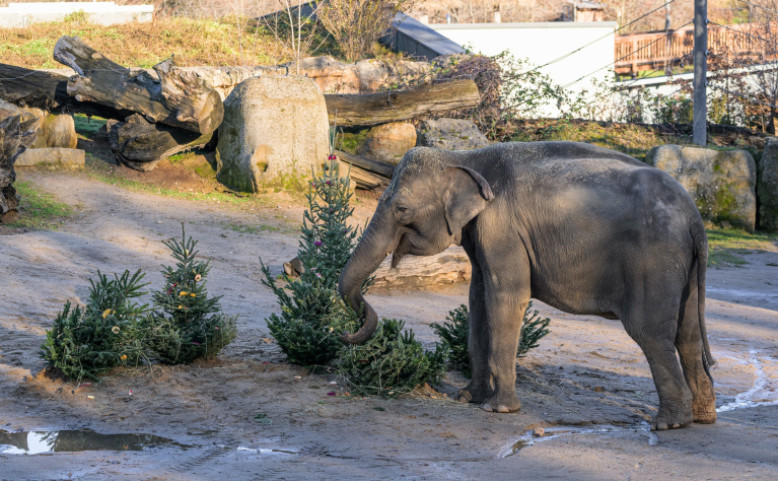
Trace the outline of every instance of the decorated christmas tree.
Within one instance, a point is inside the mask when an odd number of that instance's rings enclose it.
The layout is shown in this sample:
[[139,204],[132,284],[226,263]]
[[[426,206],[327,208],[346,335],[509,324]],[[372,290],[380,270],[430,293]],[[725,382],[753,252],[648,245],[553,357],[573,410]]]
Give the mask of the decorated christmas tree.
[[236,334],[236,322],[234,317],[226,315],[220,310],[220,297],[209,297],[206,288],[206,278],[210,271],[209,262],[195,259],[198,253],[195,249],[197,242],[186,235],[182,225],[182,240],[173,239],[163,242],[171,251],[174,258],[177,262],[175,267],[163,266],[165,284],[163,290],[153,293],[154,311],[146,320],[149,330],[148,345],[160,361],[168,364],[189,363],[198,358],[214,358],[222,348],[231,342]]
[[262,282],[273,290],[278,298],[281,309],[281,314],[273,314],[266,320],[271,333],[291,363],[309,366],[325,364],[335,358],[342,345],[338,335],[344,328],[353,327],[355,316],[352,310],[345,305],[337,293],[337,284],[340,273],[345,266],[357,241],[358,233],[356,228],[348,225],[348,220],[354,212],[350,204],[353,195],[348,176],[341,177],[336,157],[331,155],[320,176],[314,178],[306,195],[308,207],[304,214],[298,253],[303,269],[298,279],[283,275],[284,288],[279,284],[266,265],[261,264],[265,278]]

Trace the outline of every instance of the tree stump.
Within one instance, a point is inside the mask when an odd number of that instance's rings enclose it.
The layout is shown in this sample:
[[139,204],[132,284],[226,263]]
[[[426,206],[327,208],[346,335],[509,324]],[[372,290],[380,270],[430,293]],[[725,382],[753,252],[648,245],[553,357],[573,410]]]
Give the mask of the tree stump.
[[20,122],[20,116],[16,115],[7,118],[0,122],[0,223],[7,223],[13,221],[18,213],[19,197],[13,185],[16,178],[14,167],[14,161],[21,152],[34,141],[35,136],[33,132],[29,130],[30,122]]

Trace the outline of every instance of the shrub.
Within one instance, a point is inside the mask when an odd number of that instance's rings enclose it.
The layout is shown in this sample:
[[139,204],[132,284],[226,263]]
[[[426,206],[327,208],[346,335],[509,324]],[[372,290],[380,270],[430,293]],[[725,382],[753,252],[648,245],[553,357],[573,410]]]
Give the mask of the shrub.
[[348,62],[355,62],[365,57],[371,50],[374,44],[379,38],[390,26],[395,15],[400,11],[412,5],[415,0],[329,0],[319,8],[318,17],[325,29],[332,35],[339,47],[342,54]]
[[469,314],[467,306],[463,304],[448,313],[447,321],[442,324],[434,323],[431,324],[432,330],[441,338],[440,347],[447,353],[448,363],[453,369],[461,371],[469,378],[471,373],[470,368],[468,347],[469,341]]
[[52,329],[47,332],[41,354],[51,368],[58,370],[68,378],[79,380],[83,378],[96,379],[101,372],[112,367],[137,364],[144,356],[144,334],[139,321],[149,308],[146,304],[141,305],[131,300],[140,296],[142,288],[149,284],[141,282],[144,276],[140,270],[132,274],[128,271],[110,280],[98,270],[96,282],[90,279],[90,294],[86,306],[72,306],[69,300],[54,321]]
[[236,336],[236,321],[234,316],[228,316],[222,313],[219,301],[221,296],[209,298],[206,289],[206,278],[210,271],[209,261],[195,260],[198,253],[195,249],[197,242],[186,235],[182,225],[182,240],[173,239],[163,242],[171,251],[174,258],[177,262],[175,268],[163,265],[165,284],[163,290],[153,293],[154,312],[145,319],[144,328],[148,330],[148,345],[156,358],[166,364],[189,363],[198,358],[210,359],[215,357],[221,349],[231,342]]
[[304,269],[298,280],[285,276],[286,288],[279,286],[268,267],[261,263],[265,279],[261,282],[273,290],[281,306],[281,314],[272,314],[266,321],[271,333],[291,363],[307,366],[326,364],[335,358],[342,345],[338,335],[344,328],[352,328],[356,317],[352,310],[342,300],[337,292],[337,284],[340,273],[345,266],[357,241],[358,231],[347,224],[347,219],[353,214],[353,207],[348,206],[353,195],[350,189],[348,176],[340,177],[338,164],[335,156],[330,156],[330,160],[322,174],[314,179],[306,196],[309,206],[305,213],[301,231],[302,235],[298,255]]
[[[450,311],[447,317],[448,322],[441,324],[431,323],[432,330],[442,339],[438,347],[447,353],[449,363],[454,369],[462,371],[469,378],[471,373],[468,350],[469,336],[469,314],[467,306],[461,304],[457,309]],[[525,312],[520,334],[520,340],[517,352],[517,357],[525,357],[529,350],[538,346],[539,340],[550,332],[548,326],[550,322],[550,318],[541,318],[537,310],[532,311],[532,302],[530,301]]]
[[395,396],[408,392],[425,383],[433,383],[439,381],[444,372],[445,364],[445,356],[443,350],[438,346],[434,352],[425,352],[420,342],[416,341],[412,331],[403,331],[404,322],[392,319],[383,319],[372,338],[362,344],[350,346],[342,350],[338,367],[339,373],[354,393]]

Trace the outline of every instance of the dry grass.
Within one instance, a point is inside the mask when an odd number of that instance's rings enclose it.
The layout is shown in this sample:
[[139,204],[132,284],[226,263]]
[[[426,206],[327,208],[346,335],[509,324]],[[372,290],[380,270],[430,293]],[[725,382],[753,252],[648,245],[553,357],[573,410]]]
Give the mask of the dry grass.
[[112,60],[124,66],[149,68],[174,54],[176,65],[185,66],[269,65],[288,61],[273,36],[263,30],[254,28],[245,17],[230,17],[217,20],[177,18],[156,18],[152,23],[133,23],[104,27],[87,22],[75,14],[63,22],[40,23],[24,28],[0,29],[0,62],[28,68],[62,68],[52,57],[55,42],[63,35],[78,36]]

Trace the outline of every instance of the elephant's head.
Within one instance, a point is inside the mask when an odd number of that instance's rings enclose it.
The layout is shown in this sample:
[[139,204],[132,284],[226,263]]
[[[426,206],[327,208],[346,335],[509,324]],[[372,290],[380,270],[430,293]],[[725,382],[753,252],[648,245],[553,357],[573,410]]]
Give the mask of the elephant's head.
[[393,253],[392,268],[405,254],[422,255],[431,255],[441,252],[449,246],[460,242],[463,228],[487,206],[494,196],[488,183],[482,175],[470,168],[456,164],[456,158],[452,153],[426,148],[415,148],[408,152],[396,169],[392,182],[384,193],[372,218],[354,252],[339,278],[339,292],[355,311],[364,317],[364,324],[356,333],[343,335],[342,340],[351,343],[362,343],[372,336],[377,326],[377,314],[362,296],[361,285],[389,253]]

